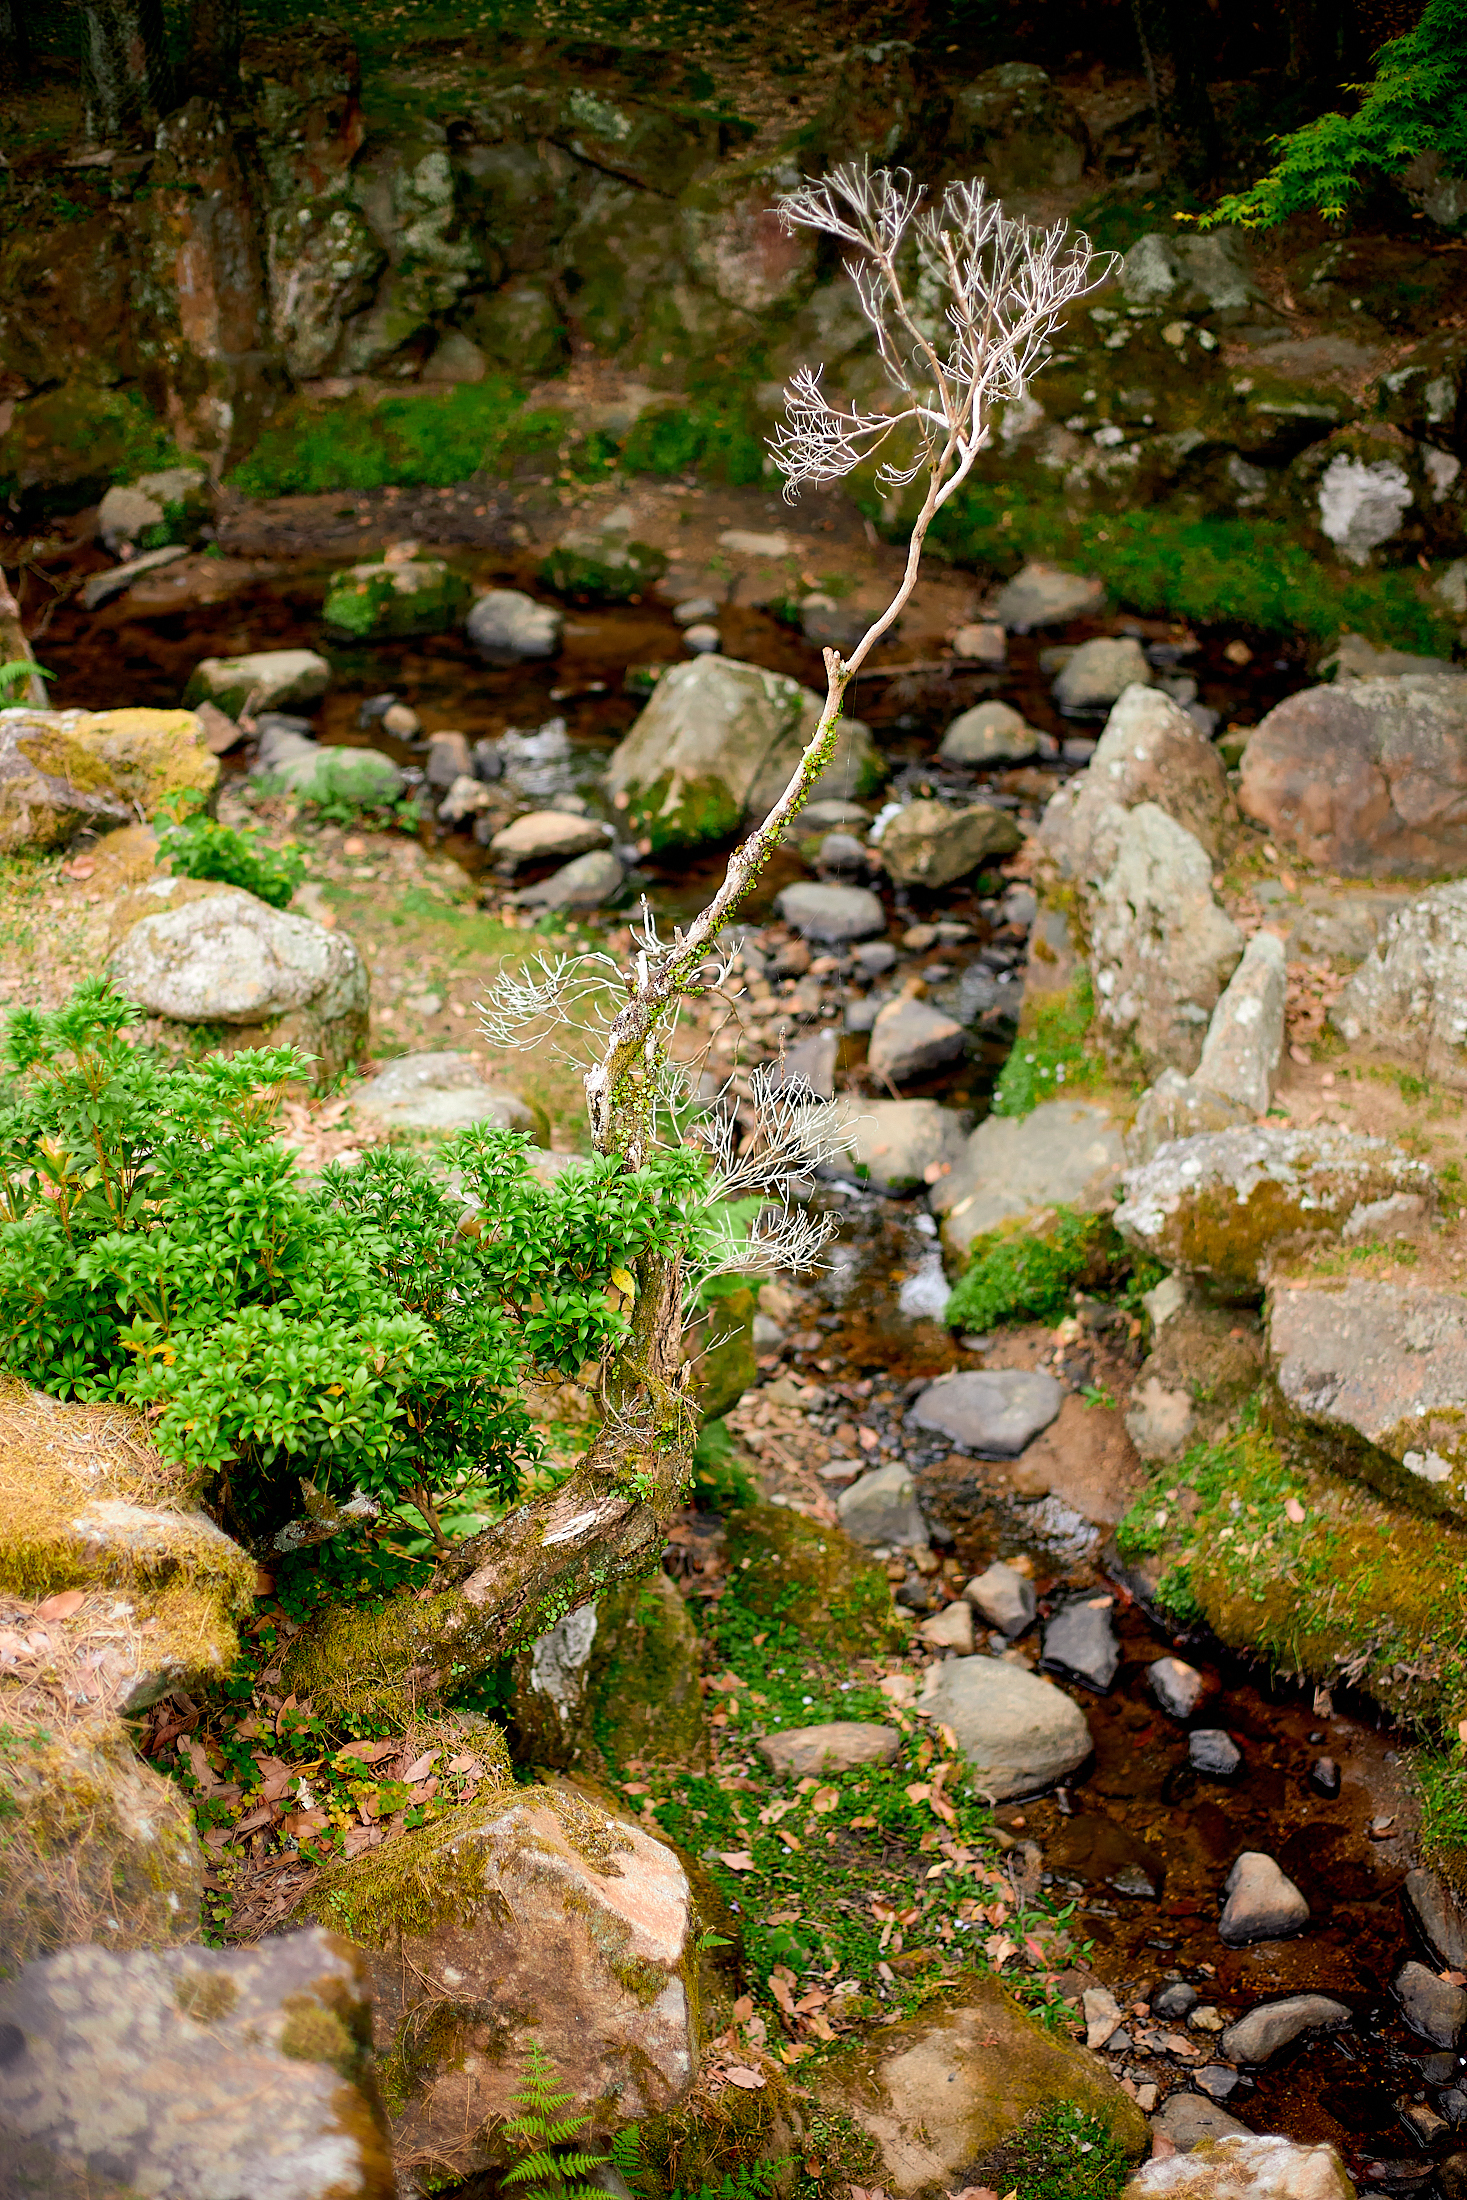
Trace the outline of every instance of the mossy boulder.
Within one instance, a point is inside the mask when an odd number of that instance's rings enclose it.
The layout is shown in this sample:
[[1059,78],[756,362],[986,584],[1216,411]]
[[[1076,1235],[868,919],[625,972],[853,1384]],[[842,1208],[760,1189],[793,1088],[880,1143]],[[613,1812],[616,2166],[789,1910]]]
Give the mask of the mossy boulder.
[[723,1417],[756,1380],[758,1372],[753,1347],[753,1322],[757,1309],[756,1291],[745,1284],[710,1297],[706,1310],[685,1334],[684,1353],[693,1364],[692,1394],[705,1423]]
[[238,1655],[237,1623],[250,1611],[255,1591],[255,1562],[191,1503],[194,1491],[185,1475],[153,1451],[143,1417],[124,1408],[58,1402],[0,1374],[0,1591],[34,1599],[64,1590],[105,1588],[126,1597],[132,1608],[127,1638],[134,1667],[125,1687],[119,1686],[119,1709],[140,1709],[173,1687],[225,1675]]
[[139,808],[151,819],[168,793],[181,790],[209,797],[219,780],[219,763],[207,746],[202,725],[192,710],[121,709],[96,713],[28,708],[0,709],[0,854],[62,846],[83,825],[113,826],[135,822]]
[[624,602],[641,596],[667,570],[668,558],[661,550],[632,538],[626,530],[611,527],[601,531],[586,529],[570,530],[545,558],[540,568],[540,579],[558,594],[576,600],[599,603]]
[[416,558],[357,565],[335,575],[328,589],[323,614],[326,625],[359,641],[375,641],[445,633],[457,626],[468,608],[471,592],[468,580],[441,559]]
[[660,679],[645,709],[613,754],[607,773],[608,791],[619,800],[624,795],[627,823],[657,850],[728,838],[748,816],[764,812],[778,795],[801,748],[800,733],[808,718],[809,693],[787,675],[710,653],[673,668]]
[[701,1643],[680,1593],[660,1568],[565,1616],[551,1632],[515,1658],[511,1733],[518,1756],[537,1765],[622,1774],[636,1762],[700,1769],[707,1763],[708,1741],[701,1708]]
[[410,2161],[421,2189],[503,2167],[502,2126],[532,2038],[549,2054],[575,2114],[588,2115],[597,2134],[670,2107],[692,2084],[698,2053],[696,1913],[686,1874],[669,1848],[564,1788],[516,1788],[510,1783],[444,1818],[322,1872],[302,1903],[308,1918],[348,1935],[362,1947],[372,1985],[383,2082],[398,2162]]
[[854,1657],[888,1651],[904,1638],[884,1571],[838,1527],[822,1525],[787,1507],[757,1504],[731,1515],[726,1531],[731,1595],[755,1616],[784,1623],[833,1656]]
[[189,1805],[180,1788],[139,1759],[121,1721],[106,1714],[65,1730],[18,1712],[12,1679],[0,1689],[0,1973],[73,1944],[100,1943],[115,1949],[159,1946],[196,1937],[200,1922],[204,1860]]
[[986,2184],[985,2165],[1056,2099],[1071,2102],[1097,2120],[1122,2155],[1138,2161],[1149,2148],[1151,2133],[1145,2117],[1097,2055],[1036,2023],[993,1976],[971,1979],[948,2006],[928,2010],[831,2057],[810,2079],[811,2090],[825,2112],[851,2120],[875,2142],[883,2179],[902,2200],[934,2200],[957,2188]]
[[328,689],[332,669],[325,658],[305,648],[244,653],[233,657],[202,659],[194,668],[185,687],[184,702],[189,708],[208,700],[236,720],[244,712],[289,711],[316,704]]

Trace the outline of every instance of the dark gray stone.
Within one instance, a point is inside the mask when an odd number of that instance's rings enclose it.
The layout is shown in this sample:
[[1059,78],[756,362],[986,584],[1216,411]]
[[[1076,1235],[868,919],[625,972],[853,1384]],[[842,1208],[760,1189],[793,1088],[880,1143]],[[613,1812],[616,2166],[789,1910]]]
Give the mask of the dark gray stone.
[[1219,2042],[1222,2055],[1232,2062],[1258,2065],[1264,2063],[1306,2033],[1335,2029],[1350,2022],[1352,2013],[1346,2004],[1321,1994],[1304,1994],[1256,2006],[1224,2031]]
[[916,1426],[938,1431],[964,1450],[991,1457],[1015,1457],[1057,1416],[1065,1393],[1056,1378],[1040,1370],[963,1371],[937,1378],[917,1399],[909,1416]]
[[1043,1628],[1043,1666],[1060,1670],[1102,1694],[1112,1685],[1119,1662],[1119,1649],[1113,1624],[1113,1600],[1107,1594],[1066,1604]]
[[1180,1659],[1168,1656],[1155,1661],[1148,1670],[1148,1683],[1157,1704],[1172,1717],[1183,1722],[1193,1715],[1212,1691],[1212,1686],[1205,1676]]
[[963,1593],[976,1612],[992,1627],[1013,1638],[1023,1633],[1036,1617],[1036,1594],[1031,1580],[1003,1561],[994,1561],[983,1574],[969,1581]]
[[1192,1769],[1205,1777],[1229,1779],[1236,1775],[1243,1763],[1242,1752],[1229,1734],[1223,1729],[1196,1729],[1188,1736],[1188,1759]]
[[1442,1968],[1467,1971],[1467,1909],[1452,1889],[1434,1872],[1419,1867],[1408,1872],[1403,1888],[1403,1896],[1413,1921]]
[[1467,1990],[1448,1982],[1419,1962],[1409,1960],[1400,1970],[1393,1983],[1407,2023],[1413,2031],[1442,2048],[1454,2047],[1467,2024]]
[[1198,2005],[1200,1998],[1195,1988],[1186,1981],[1174,1980],[1160,1987],[1151,1997],[1151,2008],[1158,2017],[1171,2022],[1180,2022]]
[[1239,2073],[1223,2065],[1214,2064],[1198,2069],[1194,2075],[1194,2083],[1213,2100],[1222,2101],[1230,2097],[1239,2084]]
[[1318,1793],[1329,1798],[1337,1796],[1340,1791],[1341,1779],[1339,1768],[1335,1760],[1326,1756],[1321,1756],[1312,1764],[1308,1777],[1310,1786]]
[[1151,2118],[1152,2129],[1158,2135],[1168,2140],[1178,2153],[1189,2153],[1203,2144],[1235,2135],[1249,2136],[1249,2128],[1210,2099],[1195,2093],[1178,2091],[1170,2096],[1160,2111]]
[[806,938],[836,944],[878,937],[886,931],[886,916],[879,898],[867,888],[802,881],[784,889],[777,897],[776,906],[782,919]]
[[460,731],[442,731],[429,736],[425,776],[429,786],[448,790],[458,778],[473,775],[473,760],[467,737]]

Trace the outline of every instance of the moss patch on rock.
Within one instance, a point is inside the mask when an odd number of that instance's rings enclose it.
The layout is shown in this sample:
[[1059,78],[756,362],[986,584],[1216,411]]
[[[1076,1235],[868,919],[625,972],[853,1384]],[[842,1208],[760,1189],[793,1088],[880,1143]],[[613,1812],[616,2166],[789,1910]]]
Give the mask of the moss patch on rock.
[[685,1334],[685,1355],[694,1362],[693,1395],[704,1422],[714,1421],[729,1411],[758,1378],[751,1331],[758,1303],[754,1289],[731,1278],[717,1278],[710,1292],[707,1309]]
[[1145,1272],[1132,1278],[1132,1289],[1145,1289],[1161,1278],[1162,1270],[1152,1262],[1136,1263],[1106,1216],[1082,1214],[1062,1205],[1041,1216],[1020,1218],[1012,1226],[985,1234],[972,1243],[969,1266],[950,1296],[945,1319],[950,1326],[981,1333],[1003,1322],[1042,1321],[1057,1323],[1071,1310],[1076,1289],[1113,1289],[1138,1266]]
[[904,1638],[884,1571],[838,1527],[820,1525],[785,1507],[759,1504],[734,1514],[728,1522],[729,1598],[754,1617],[781,1622],[824,1651],[854,1657],[887,1651]]

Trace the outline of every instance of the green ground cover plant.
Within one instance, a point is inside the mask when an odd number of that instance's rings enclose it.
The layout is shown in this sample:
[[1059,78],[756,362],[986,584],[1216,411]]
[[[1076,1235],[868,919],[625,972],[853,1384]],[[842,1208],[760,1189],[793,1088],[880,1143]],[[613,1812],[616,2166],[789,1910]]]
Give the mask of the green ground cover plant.
[[199,799],[177,795],[164,805],[164,818],[159,831],[160,854],[173,875],[237,886],[277,909],[285,909],[306,874],[306,853],[293,841],[275,845],[261,829],[227,827],[208,815]]
[[1161,1279],[1162,1269],[1152,1261],[1137,1262],[1106,1216],[1083,1214],[1061,1205],[1045,1229],[987,1233],[973,1243],[969,1267],[951,1293],[944,1319],[949,1326],[980,1333],[1006,1322],[1043,1321],[1054,1325],[1072,1311],[1077,1286],[1113,1291],[1123,1279],[1131,1279],[1130,1297]]

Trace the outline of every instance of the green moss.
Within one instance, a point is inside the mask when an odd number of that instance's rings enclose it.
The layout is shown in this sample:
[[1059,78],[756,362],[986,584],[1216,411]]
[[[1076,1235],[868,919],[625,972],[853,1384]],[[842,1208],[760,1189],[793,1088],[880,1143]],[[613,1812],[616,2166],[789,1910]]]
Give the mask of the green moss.
[[179,2008],[200,2025],[210,2025],[227,2016],[239,1999],[239,1990],[236,1984],[221,1973],[194,1972],[180,1975],[175,1986],[175,1999]]
[[757,1503],[759,1494],[754,1480],[742,1462],[724,1421],[719,1418],[705,1421],[693,1454],[693,1481],[694,1501],[703,1509],[726,1514]]
[[0,493],[12,501],[44,488],[47,509],[60,510],[96,499],[108,485],[185,463],[168,430],[136,389],[96,389],[70,382],[18,408],[14,423],[0,439]]
[[1067,990],[1036,994],[1022,1009],[1019,1034],[994,1086],[991,1111],[999,1116],[1023,1117],[1042,1101],[1092,1088],[1106,1078],[1105,1065],[1088,1044],[1094,1017],[1094,1000],[1088,973],[1081,973]]
[[985,2165],[985,2175],[1019,2200],[1115,2200],[1132,2174],[1133,2162],[1103,2122],[1074,2102],[1059,2101],[1037,2111],[1013,2138]]
[[508,379],[488,378],[441,393],[370,400],[356,393],[335,402],[296,396],[279,408],[252,451],[226,478],[230,487],[248,496],[269,497],[330,491],[365,491],[389,485],[447,486],[464,481],[497,459],[524,396]]
[[702,1711],[700,1642],[677,1588],[660,1568],[655,1573],[620,1586],[598,1601],[598,1628],[587,1674],[587,1712],[595,1754],[606,1767],[623,1770],[634,1761],[700,1768],[707,1762],[708,1746]]
[[356,2046],[339,2014],[304,1994],[289,1996],[284,2006],[289,2014],[278,2041],[279,2051],[289,2059],[328,2064],[344,2077],[351,2078],[360,2059]]
[[394,639],[445,632],[456,626],[466,608],[470,592],[468,581],[440,560],[424,559],[407,564],[365,566],[348,569],[333,578],[322,613],[326,625],[361,640]]
[[719,1291],[685,1338],[685,1354],[694,1362],[693,1397],[704,1420],[715,1420],[729,1411],[758,1377],[751,1328],[757,1308],[755,1291],[738,1283],[734,1289]]
[[742,1614],[755,1623],[775,1620],[821,1649],[857,1656],[890,1648],[902,1635],[885,1574],[840,1528],[821,1526],[789,1508],[759,1504],[730,1518],[727,1534],[730,1582],[721,1618]]
[[[948,1325],[982,1333],[1003,1322],[1034,1320],[1056,1323],[1070,1311],[1077,1285],[1095,1289],[1115,1282],[1131,1264],[1131,1255],[1106,1216],[1080,1214],[1068,1207],[1058,1207],[1040,1232],[1025,1224],[986,1234],[974,1241],[968,1270],[953,1290],[944,1318]],[[1160,1279],[1161,1269],[1156,1267],[1143,1288]]]

